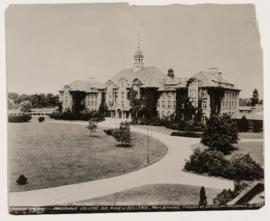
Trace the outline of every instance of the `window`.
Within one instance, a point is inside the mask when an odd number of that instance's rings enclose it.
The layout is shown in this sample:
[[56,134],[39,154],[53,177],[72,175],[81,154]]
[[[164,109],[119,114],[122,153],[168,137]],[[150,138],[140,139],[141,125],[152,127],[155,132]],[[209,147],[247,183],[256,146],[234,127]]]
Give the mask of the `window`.
[[168,97],[171,97],[171,93],[169,91],[168,93]]
[[202,116],[202,123],[205,124],[206,122],[206,116]]
[[160,101],[157,102],[157,107],[160,107]]
[[162,101],[162,107],[165,108],[165,101]]
[[176,101],[173,101],[173,108],[176,108]]
[[121,92],[121,98],[125,99],[124,98],[125,92]]
[[168,101],[168,108],[171,108],[171,101]]
[[124,107],[124,101],[122,100],[121,102],[121,106]]
[[206,102],[202,102],[202,108],[204,111],[207,107]]

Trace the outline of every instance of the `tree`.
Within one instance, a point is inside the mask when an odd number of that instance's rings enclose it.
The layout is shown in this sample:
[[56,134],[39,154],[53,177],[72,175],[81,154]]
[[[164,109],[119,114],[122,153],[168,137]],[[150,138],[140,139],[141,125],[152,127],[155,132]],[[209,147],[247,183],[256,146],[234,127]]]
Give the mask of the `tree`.
[[200,195],[199,206],[206,206],[207,205],[207,201],[206,192],[204,186],[202,186],[200,190]]
[[89,121],[87,127],[87,128],[90,132],[90,136],[93,136],[91,135],[95,133],[97,129],[97,125],[96,121],[90,120]]
[[31,109],[32,105],[30,101],[26,100],[26,101],[21,102],[20,107],[20,111],[25,113],[26,112],[31,112]]
[[253,92],[251,100],[251,106],[254,106],[259,103],[259,94],[257,89],[254,89]]
[[244,115],[240,120],[238,124],[238,128],[240,132],[247,132],[249,129],[249,123],[246,117]]
[[120,125],[120,127],[114,130],[113,134],[112,134],[116,141],[120,143],[121,146],[129,146],[131,142],[131,134],[129,124],[125,122],[122,122]]
[[238,137],[238,131],[236,123],[232,121],[231,117],[229,115],[225,114],[221,116],[212,115],[207,121],[202,136],[201,143],[209,147],[210,150],[218,150],[224,152],[222,153],[226,153],[231,149],[231,145],[238,142],[239,138]]

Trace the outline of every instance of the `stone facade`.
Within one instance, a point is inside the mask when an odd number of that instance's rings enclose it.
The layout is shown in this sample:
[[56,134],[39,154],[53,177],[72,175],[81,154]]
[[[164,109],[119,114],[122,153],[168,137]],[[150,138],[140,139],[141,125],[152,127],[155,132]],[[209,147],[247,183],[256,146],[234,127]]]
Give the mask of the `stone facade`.
[[144,57],[139,45],[134,56],[134,64],[132,68],[123,70],[103,84],[95,82],[81,81],[75,81],[70,84],[65,86],[60,92],[60,100],[62,103],[63,111],[71,110],[73,103],[71,93],[73,91],[84,91],[86,95],[83,101],[86,110],[93,111],[97,111],[101,103],[103,93],[105,97],[105,102],[108,108],[111,117],[130,119],[131,117],[130,111],[131,107],[130,102],[131,91],[136,92],[137,99],[141,97],[141,88],[156,88],[158,93],[157,108],[158,116],[161,118],[175,116],[177,107],[176,91],[182,88],[186,89],[189,102],[196,109],[201,108],[203,115],[203,121],[210,116],[211,110],[209,89],[220,88],[224,91],[224,95],[221,100],[220,109],[220,114],[227,113],[232,115],[238,112],[239,102],[239,94],[240,90],[231,83],[224,79],[222,73],[216,68],[212,68],[207,71],[202,71],[194,75],[188,79],[175,77],[173,68],[169,68],[168,72],[166,75],[157,68],[153,66],[145,67],[143,61]]

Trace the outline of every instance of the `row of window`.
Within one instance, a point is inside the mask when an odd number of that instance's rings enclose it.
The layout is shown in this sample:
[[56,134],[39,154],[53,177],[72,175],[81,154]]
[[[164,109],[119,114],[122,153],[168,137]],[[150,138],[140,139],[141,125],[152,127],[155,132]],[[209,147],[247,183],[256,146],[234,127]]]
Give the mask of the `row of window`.
[[88,100],[87,98],[86,102],[86,106],[97,106],[97,100],[96,99],[94,100]]
[[222,106],[225,107],[230,107],[228,108],[235,107],[237,106],[237,101],[236,100],[232,101],[225,100],[225,102],[223,99],[222,104]]
[[161,96],[164,100],[166,97],[174,97],[175,98],[176,97],[176,93],[174,92],[163,92],[161,95]]
[[158,108],[162,108],[160,107],[165,108],[174,108],[175,110],[176,106],[176,101],[167,101],[167,102],[163,100],[162,101],[158,101],[157,106]]

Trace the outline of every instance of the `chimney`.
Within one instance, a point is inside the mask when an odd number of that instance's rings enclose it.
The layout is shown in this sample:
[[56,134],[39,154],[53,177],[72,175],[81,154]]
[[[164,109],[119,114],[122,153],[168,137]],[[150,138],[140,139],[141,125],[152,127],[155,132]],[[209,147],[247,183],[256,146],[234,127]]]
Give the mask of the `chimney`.
[[174,77],[174,71],[172,67],[171,66],[168,70],[168,72],[167,76],[171,78],[172,80]]

